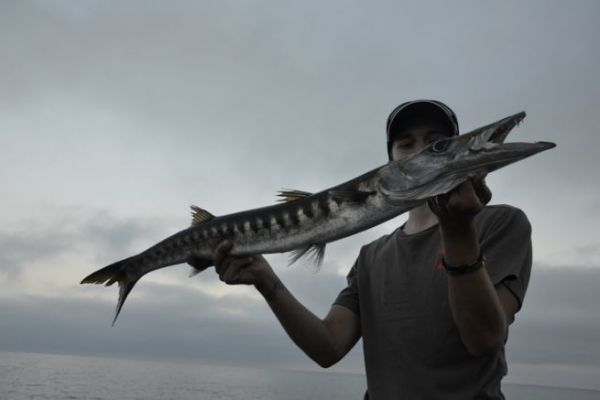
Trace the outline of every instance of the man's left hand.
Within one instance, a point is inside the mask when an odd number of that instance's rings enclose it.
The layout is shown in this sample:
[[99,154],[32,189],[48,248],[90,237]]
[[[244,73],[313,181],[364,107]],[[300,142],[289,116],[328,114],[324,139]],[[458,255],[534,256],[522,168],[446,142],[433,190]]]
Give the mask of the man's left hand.
[[491,200],[492,194],[485,182],[486,173],[482,173],[471,179],[466,181],[446,194],[439,195],[429,200],[428,203],[431,210],[435,213],[439,220],[441,226],[456,228],[463,226],[470,223],[475,215]]

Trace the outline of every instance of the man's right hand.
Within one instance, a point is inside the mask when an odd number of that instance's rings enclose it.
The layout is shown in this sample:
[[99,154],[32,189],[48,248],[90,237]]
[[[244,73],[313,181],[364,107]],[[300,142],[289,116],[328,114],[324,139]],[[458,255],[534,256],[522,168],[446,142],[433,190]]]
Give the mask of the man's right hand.
[[[230,285],[236,285],[240,284],[253,285],[261,292],[268,289],[279,281],[270,265],[262,255],[256,255],[239,257],[231,255],[231,250],[233,245],[229,240],[225,240],[217,245],[213,253],[213,258],[216,271],[219,276],[220,280]],[[194,259],[192,256],[188,261],[189,264],[194,265]]]

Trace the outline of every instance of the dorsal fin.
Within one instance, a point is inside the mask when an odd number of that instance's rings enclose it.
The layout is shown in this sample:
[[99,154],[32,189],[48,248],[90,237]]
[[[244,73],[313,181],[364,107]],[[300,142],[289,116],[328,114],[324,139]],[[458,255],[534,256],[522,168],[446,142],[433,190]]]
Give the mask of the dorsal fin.
[[291,189],[283,189],[277,193],[277,196],[281,198],[277,201],[284,202],[289,202],[301,199],[312,195],[312,193],[304,191]]
[[191,205],[190,207],[192,211],[192,225],[197,225],[214,218],[214,215],[203,209],[194,205]]

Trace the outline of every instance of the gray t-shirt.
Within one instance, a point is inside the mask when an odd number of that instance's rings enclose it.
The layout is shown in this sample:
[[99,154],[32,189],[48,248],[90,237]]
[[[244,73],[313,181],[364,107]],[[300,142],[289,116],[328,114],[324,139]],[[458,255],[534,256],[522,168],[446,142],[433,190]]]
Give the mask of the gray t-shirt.
[[[469,354],[462,342],[449,308],[447,275],[440,263],[443,249],[438,225],[409,236],[399,229],[363,247],[347,278],[349,283],[333,303],[349,308],[360,317],[369,397],[374,400],[411,399],[504,399],[500,389],[500,381],[507,371],[504,349],[491,356],[475,357]],[[504,285],[516,296],[520,308],[529,280],[532,258],[530,225],[523,211],[510,206],[486,206],[475,218],[482,253],[486,259],[486,268],[494,285]]]

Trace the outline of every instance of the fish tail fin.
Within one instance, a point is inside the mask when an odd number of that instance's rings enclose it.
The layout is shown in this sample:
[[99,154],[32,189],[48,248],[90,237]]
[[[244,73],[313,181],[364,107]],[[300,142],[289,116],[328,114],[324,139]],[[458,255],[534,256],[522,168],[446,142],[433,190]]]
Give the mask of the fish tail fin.
[[112,322],[113,327],[127,297],[139,279],[139,278],[132,280],[119,280],[119,297],[114,318]]
[[112,323],[113,327],[126,299],[129,294],[142,275],[132,275],[131,273],[133,269],[129,268],[135,261],[135,257],[130,257],[107,266],[95,272],[84,278],[81,282],[81,284],[89,283],[100,284],[105,284],[105,286],[110,286],[116,282],[118,283],[119,289],[119,297],[114,318]]

